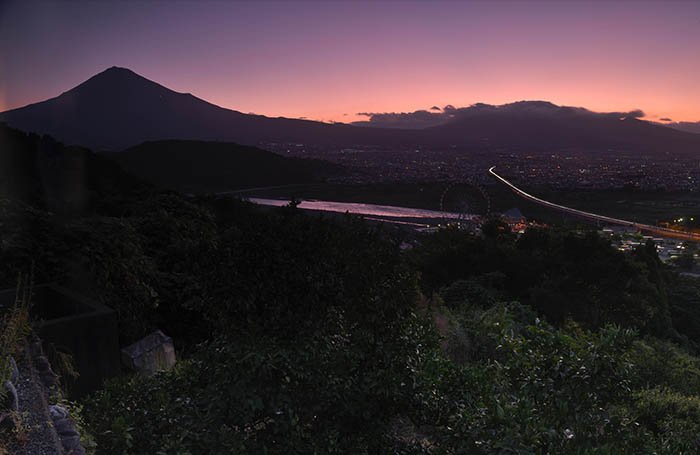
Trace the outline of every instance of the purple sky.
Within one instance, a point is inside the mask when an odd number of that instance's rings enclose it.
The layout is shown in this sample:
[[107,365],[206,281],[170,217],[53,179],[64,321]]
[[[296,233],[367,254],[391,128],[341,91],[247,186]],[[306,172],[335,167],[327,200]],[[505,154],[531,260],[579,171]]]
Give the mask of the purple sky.
[[355,121],[357,112],[411,111],[437,105],[465,106],[477,102],[498,104],[525,99],[539,99],[601,111],[645,110],[649,118],[700,121],[700,1],[664,2],[602,1],[578,2],[367,2],[137,2],[43,2],[0,0],[0,111],[53,97],[111,66],[123,66],[177,91],[189,92],[216,104],[245,112],[340,121]]

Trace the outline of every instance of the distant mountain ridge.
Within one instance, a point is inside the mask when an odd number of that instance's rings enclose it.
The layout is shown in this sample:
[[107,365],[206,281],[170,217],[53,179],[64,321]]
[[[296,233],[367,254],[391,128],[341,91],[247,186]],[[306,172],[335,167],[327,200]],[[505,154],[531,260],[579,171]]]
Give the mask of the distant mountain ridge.
[[[272,142],[302,142],[310,137],[321,143],[345,139],[351,141],[353,135],[348,132],[358,128],[345,125],[333,125],[305,120],[269,117],[247,114],[217,106],[187,93],[178,93],[124,68],[112,67],[96,75],[72,89],[52,99],[0,113],[0,120],[13,127],[27,131],[48,134],[67,144],[78,144],[97,150],[119,150],[148,141],[176,139],[235,142],[247,145],[256,145],[263,141]],[[359,135],[362,140],[378,135],[371,132]]]
[[343,124],[330,124],[306,120],[270,117],[248,114],[220,107],[189,94],[175,92],[124,68],[112,67],[55,98],[1,113],[0,120],[22,130],[49,134],[68,144],[79,144],[98,150],[121,150],[144,142],[170,139],[233,142],[246,145],[291,142],[323,147],[371,146],[386,148],[503,148],[532,151],[549,151],[559,149],[622,150],[634,152],[681,153],[700,153],[700,136],[640,120],[634,112],[600,114],[580,108],[558,106],[545,101],[523,101],[500,106],[481,104],[459,109],[452,107],[447,122],[425,122],[421,128],[373,127]]
[[526,147],[535,150],[580,149],[604,151],[610,150],[640,152],[655,152],[700,153],[700,137],[638,119],[639,112],[596,113],[582,108],[561,106],[541,101],[523,101],[500,106],[479,104],[458,111],[449,122],[422,130],[431,135],[436,135],[453,142],[470,138],[474,146],[478,143],[495,147],[517,148]]
[[700,121],[698,122],[677,122],[665,123],[664,126],[682,131],[696,134],[700,134]]

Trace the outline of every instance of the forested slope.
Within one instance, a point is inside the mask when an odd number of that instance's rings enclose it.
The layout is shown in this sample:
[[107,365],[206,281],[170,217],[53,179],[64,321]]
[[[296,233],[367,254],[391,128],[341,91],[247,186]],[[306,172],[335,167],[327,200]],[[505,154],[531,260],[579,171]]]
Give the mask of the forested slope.
[[[187,198],[176,193],[150,190],[135,197],[126,191],[122,197],[72,216],[46,210],[46,206],[6,198],[1,201],[0,285],[12,288],[19,273],[33,269],[36,282],[57,280],[118,310],[121,342],[125,345],[158,327],[174,339],[181,360],[175,369],[149,378],[128,375],[114,380],[82,402],[86,431],[96,440],[98,453],[581,453],[695,453],[700,447],[700,384],[698,282],[681,278],[661,263],[650,246],[625,255],[592,233],[533,230],[513,237],[497,219],[485,223],[483,238],[452,229],[415,237],[365,223],[353,217],[325,219],[291,208],[263,211],[243,201],[220,197]],[[401,250],[400,242],[409,241],[414,248]]]

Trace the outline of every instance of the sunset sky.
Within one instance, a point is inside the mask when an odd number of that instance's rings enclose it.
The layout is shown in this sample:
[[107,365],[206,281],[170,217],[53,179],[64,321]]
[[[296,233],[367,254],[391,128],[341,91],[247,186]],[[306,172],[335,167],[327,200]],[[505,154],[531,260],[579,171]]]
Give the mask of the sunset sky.
[[451,104],[460,108],[478,102],[495,104],[534,99],[604,111],[644,110],[650,120],[700,121],[700,1],[665,2],[601,1],[579,2],[367,2],[136,2],[35,2],[25,0],[0,2],[0,111],[54,97],[110,66],[123,66],[175,90],[190,93],[224,107],[273,116],[300,117],[329,121],[353,121],[358,112],[410,111]]

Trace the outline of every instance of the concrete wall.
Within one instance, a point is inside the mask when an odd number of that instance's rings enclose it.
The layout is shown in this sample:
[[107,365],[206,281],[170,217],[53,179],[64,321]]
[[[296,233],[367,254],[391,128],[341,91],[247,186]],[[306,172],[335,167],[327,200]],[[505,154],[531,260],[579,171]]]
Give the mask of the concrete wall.
[[[35,332],[43,342],[45,352],[51,357],[54,349],[71,355],[76,369],[80,375],[76,380],[63,376],[60,381],[66,386],[70,398],[76,398],[99,388],[105,379],[116,376],[120,371],[120,356],[116,313],[111,309],[56,285],[48,284],[36,286],[30,314],[36,321]],[[0,311],[14,302],[15,290],[0,291]],[[60,368],[52,358],[53,367],[60,374]]]

